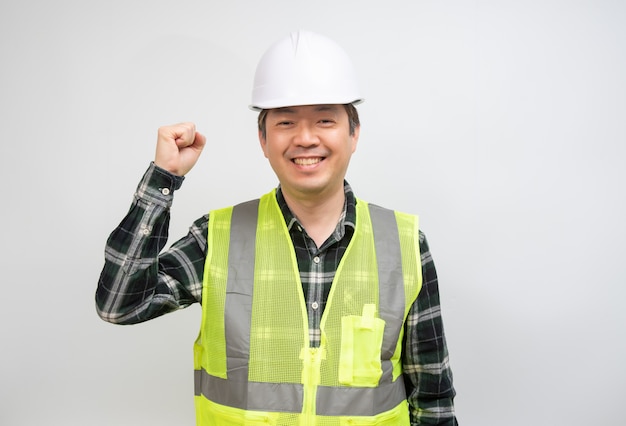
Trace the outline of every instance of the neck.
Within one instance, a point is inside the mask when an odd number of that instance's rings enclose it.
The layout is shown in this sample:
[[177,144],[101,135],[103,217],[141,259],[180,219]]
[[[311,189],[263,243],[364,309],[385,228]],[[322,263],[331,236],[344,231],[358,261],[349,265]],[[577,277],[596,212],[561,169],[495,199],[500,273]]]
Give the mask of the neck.
[[323,197],[298,197],[283,191],[283,195],[290,209],[304,228],[309,236],[313,239],[318,248],[322,245],[335,229],[344,207],[345,199],[345,194],[342,186],[340,191],[336,191],[331,196]]

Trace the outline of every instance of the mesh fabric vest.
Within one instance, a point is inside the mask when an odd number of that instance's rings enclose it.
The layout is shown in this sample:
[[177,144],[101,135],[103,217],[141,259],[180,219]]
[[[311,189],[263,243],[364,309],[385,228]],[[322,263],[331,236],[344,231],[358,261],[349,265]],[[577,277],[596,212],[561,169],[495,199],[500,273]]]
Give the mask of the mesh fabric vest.
[[356,229],[336,272],[321,322],[321,344],[319,348],[310,348],[307,312],[294,249],[273,190],[260,199],[210,213],[207,256],[204,275],[201,330],[194,347],[197,425],[409,425],[408,410],[401,369],[402,335],[406,316],[421,287],[421,271],[417,217],[379,208],[358,200]]

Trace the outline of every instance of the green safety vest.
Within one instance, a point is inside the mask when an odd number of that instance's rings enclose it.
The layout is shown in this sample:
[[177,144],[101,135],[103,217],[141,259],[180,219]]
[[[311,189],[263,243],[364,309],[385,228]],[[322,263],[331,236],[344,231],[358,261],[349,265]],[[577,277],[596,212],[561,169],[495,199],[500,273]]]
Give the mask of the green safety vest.
[[321,322],[321,343],[319,348],[310,348],[308,318],[294,248],[273,190],[259,199],[210,213],[207,256],[204,271],[201,330],[194,346],[195,392],[197,425],[305,425],[328,426],[355,425],[409,425],[408,407],[402,373],[401,356],[404,325],[409,309],[417,297],[422,281],[417,217],[381,208],[358,200],[356,208],[356,229],[336,272]]

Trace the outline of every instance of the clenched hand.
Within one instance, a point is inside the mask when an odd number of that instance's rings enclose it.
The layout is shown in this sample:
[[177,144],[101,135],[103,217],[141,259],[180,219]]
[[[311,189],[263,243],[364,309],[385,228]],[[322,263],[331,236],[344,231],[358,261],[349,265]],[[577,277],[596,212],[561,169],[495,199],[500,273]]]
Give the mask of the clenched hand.
[[194,123],[187,122],[173,125],[160,127],[158,133],[155,160],[156,165],[176,175],[183,176],[189,172],[196,163],[205,145],[206,141],[206,137],[196,131],[196,127]]

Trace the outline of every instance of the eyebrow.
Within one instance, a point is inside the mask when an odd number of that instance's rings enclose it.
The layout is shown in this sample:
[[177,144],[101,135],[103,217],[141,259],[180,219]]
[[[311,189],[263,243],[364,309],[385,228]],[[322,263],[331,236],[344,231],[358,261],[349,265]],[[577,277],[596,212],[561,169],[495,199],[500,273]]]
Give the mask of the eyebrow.
[[316,108],[316,111],[333,111],[337,109],[338,107],[335,105],[321,105]]

